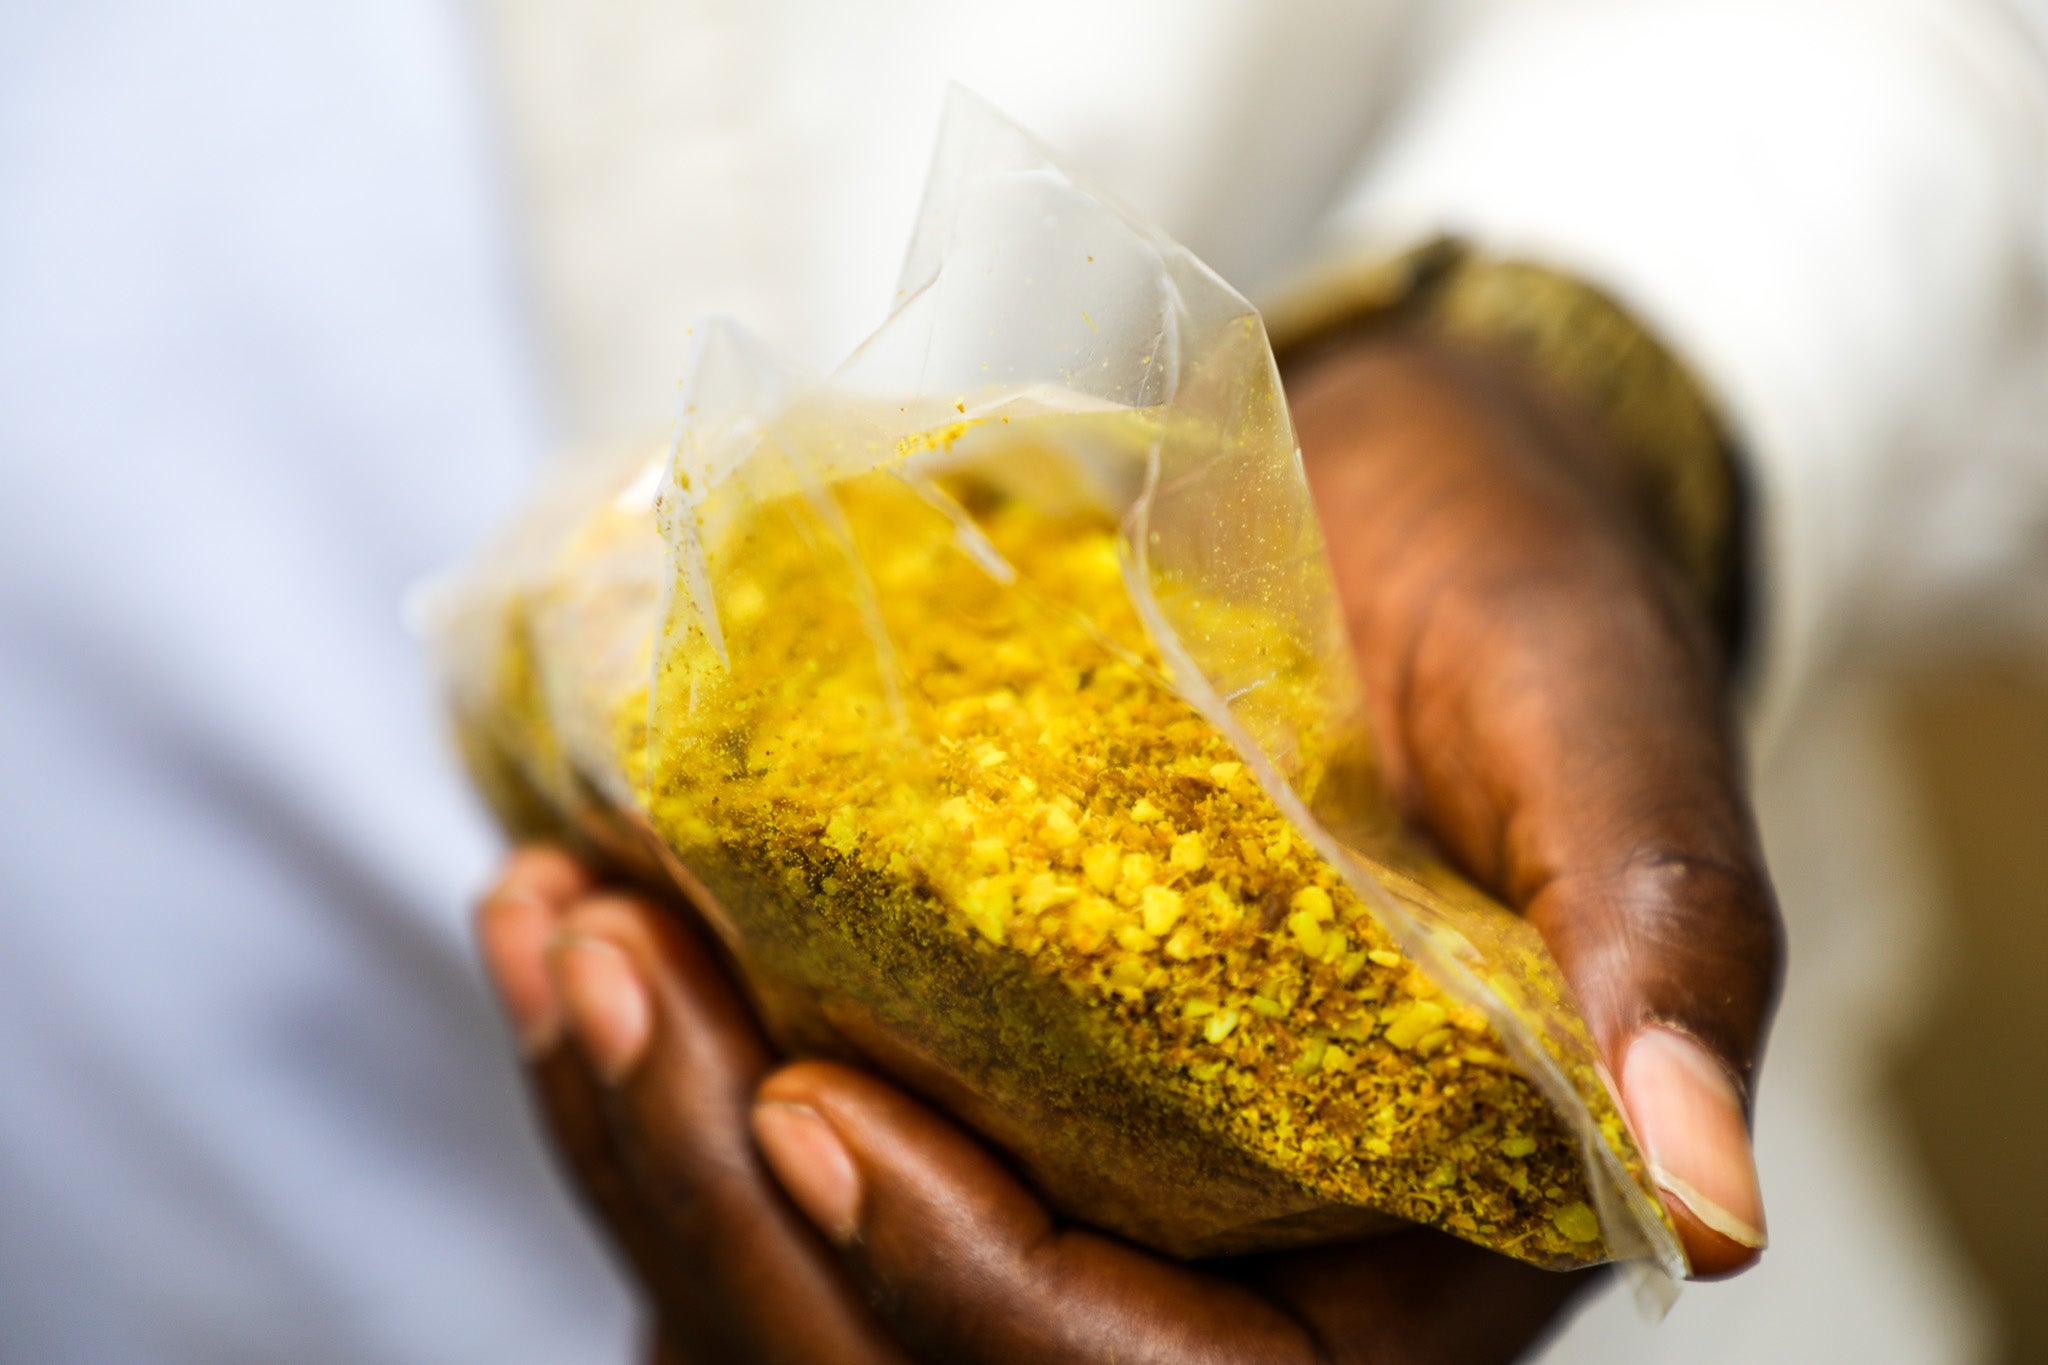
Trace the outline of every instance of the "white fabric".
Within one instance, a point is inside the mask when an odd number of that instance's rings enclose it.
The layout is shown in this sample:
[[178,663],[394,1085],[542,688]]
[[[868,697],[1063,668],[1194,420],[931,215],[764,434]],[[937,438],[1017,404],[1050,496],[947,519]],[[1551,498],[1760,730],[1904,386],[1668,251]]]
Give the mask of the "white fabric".
[[1885,1045],[1914,1031],[1950,963],[1941,952],[1923,854],[1879,684],[1838,678],[1811,695],[1758,777],[1756,798],[1776,887],[1786,910],[1791,978],[1774,1030],[1759,1091],[1755,1140],[1772,1242],[1758,1268],[1728,1283],[1688,1287],[1662,1325],[1649,1326],[1621,1292],[1600,1298],[1542,1357],[1548,1363],[1643,1362],[1647,1365],[1726,1365],[1730,1362],[1959,1362],[2000,1359],[1981,1291],[1950,1244],[1882,1091]]
[[622,1361],[630,1349],[626,1299],[531,1137],[505,1043],[466,945],[465,904],[493,863],[494,841],[448,769],[432,701],[396,607],[405,586],[487,535],[538,461],[545,439],[463,30],[445,13],[413,5],[282,7],[253,2],[196,12],[143,4],[0,7],[0,838],[0,1360],[45,1365]]
[[1456,7],[1464,22],[1444,25],[1419,90],[1332,224],[1339,248],[1445,230],[1467,232],[1496,250],[1552,261],[1609,286],[1680,351],[1723,405],[1748,453],[1761,516],[1763,640],[1771,660],[1760,723],[1774,741],[1806,683],[1842,648],[1896,644],[1936,626],[2023,628],[2048,639],[2048,346],[2048,68],[2017,15],[1986,4],[1907,0],[1528,0]]
[[[810,365],[830,365],[886,308],[944,81],[958,78],[1007,108],[1257,296],[1312,261],[1451,228],[1610,283],[1699,367],[1744,437],[1764,511],[1768,683],[1781,734],[1760,790],[1793,935],[1794,978],[1761,1095],[1759,1143],[1775,1248],[1749,1278],[1691,1292],[1653,1334],[1609,1295],[1555,1349],[1558,1360],[1970,1360],[1988,1337],[1871,1096],[1874,1050],[1901,1018],[1923,903],[1911,892],[1883,754],[1830,671],[1848,646],[1927,647],[1927,624],[2001,630],[2037,611],[2048,539],[2042,401],[2042,69],[2004,9],[1888,0],[1556,0],[1462,4],[1157,0],[1032,5],[499,0],[482,36],[432,7],[83,4],[0,15],[0,459],[0,912],[0,1357],[62,1362],[621,1360],[628,1307],[523,1133],[509,1063],[462,944],[461,914],[491,847],[438,746],[423,668],[397,632],[401,586],[466,552],[519,492],[546,441],[664,425],[690,318],[732,311]],[[504,200],[468,40],[487,38],[520,196]],[[532,268],[541,322],[522,308],[520,265]]]

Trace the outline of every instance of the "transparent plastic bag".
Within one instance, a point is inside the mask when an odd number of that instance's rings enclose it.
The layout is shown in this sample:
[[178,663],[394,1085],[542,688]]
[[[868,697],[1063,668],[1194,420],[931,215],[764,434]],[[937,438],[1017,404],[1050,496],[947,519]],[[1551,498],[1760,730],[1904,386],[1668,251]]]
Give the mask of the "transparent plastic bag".
[[1061,1213],[1180,1256],[1230,1254],[1334,1240],[1415,1221],[1548,1267],[1627,1259],[1676,1276],[1684,1262],[1568,993],[1535,931],[1407,840],[1381,796],[1325,556],[1272,357],[1257,313],[1203,264],[1064,171],[1044,149],[975,98],[953,96],[893,314],[829,381],[802,385],[729,325],[699,329],[672,445],[586,464],[438,601],[434,625],[466,755],[511,830],[557,837],[696,904],[726,944],[768,1030],[789,1051],[873,1066],[947,1109],[1008,1153]]

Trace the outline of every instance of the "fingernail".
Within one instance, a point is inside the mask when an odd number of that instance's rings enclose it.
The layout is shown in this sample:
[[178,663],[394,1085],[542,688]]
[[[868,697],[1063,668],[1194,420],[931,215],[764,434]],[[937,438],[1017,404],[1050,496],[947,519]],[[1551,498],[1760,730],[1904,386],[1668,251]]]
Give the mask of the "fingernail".
[[624,950],[606,940],[570,934],[557,940],[554,947],[555,974],[563,994],[571,1027],[586,1056],[607,1082],[615,1083],[624,1078],[644,1053],[651,1036],[652,1010],[646,987]]
[[547,966],[548,945],[554,930],[554,912],[541,900],[520,892],[497,891],[485,901],[478,918],[479,946],[487,971],[526,1055],[533,1058],[551,1050],[560,1038],[561,1016]]
[[758,1103],[753,1111],[753,1131],[764,1156],[786,1193],[830,1240],[840,1245],[851,1241],[857,1232],[861,1191],[858,1171],[838,1134],[818,1112],[807,1106],[778,1102]]
[[1696,1041],[1669,1028],[1647,1028],[1630,1043],[1622,1065],[1623,1097],[1657,1184],[1704,1226],[1753,1253],[1767,1243],[1759,1183],[1741,1099],[1725,1068]]

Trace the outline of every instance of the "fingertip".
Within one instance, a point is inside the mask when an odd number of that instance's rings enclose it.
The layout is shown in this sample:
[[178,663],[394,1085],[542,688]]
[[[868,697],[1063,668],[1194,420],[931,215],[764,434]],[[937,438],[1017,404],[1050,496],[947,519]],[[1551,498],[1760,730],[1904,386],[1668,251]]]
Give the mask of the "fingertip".
[[1701,1221],[1686,1204],[1665,1190],[1664,1203],[1679,1233],[1686,1254],[1689,1270],[1688,1278],[1697,1281],[1709,1281],[1730,1277],[1748,1269],[1759,1260],[1768,1243],[1749,1245],[1714,1229]]
[[478,902],[471,926],[477,940],[477,954],[519,1041],[521,1054],[535,1059],[552,1050],[561,1037],[561,1010],[547,964],[549,944],[585,872],[565,853],[545,846],[512,852],[496,885]]
[[975,1134],[891,1083],[860,1070],[830,1062],[806,1061],[784,1066],[756,1089],[756,1106],[812,1111],[822,1118],[850,1154],[861,1184],[860,1219],[864,1246],[883,1260],[945,1244],[966,1255],[970,1247],[1012,1247],[1031,1243],[1051,1227],[1051,1216],[1040,1199]]
[[751,1126],[758,1147],[779,1184],[808,1219],[834,1244],[844,1246],[854,1241],[859,1229],[862,1186],[860,1173],[847,1144],[828,1119],[810,1105],[782,1100],[762,1099],[752,1109]]
[[1623,1100],[1665,1204],[1683,1239],[1695,1278],[1715,1278],[1744,1269],[1758,1258],[1768,1242],[1758,1175],[1742,1098],[1728,1070],[1689,1034],[1655,1024],[1639,1032],[1625,1048],[1621,1079]]
[[480,956],[525,1055],[536,1058],[552,1050],[560,1038],[560,1011],[548,961],[549,945],[557,930],[559,917],[553,906],[531,895],[499,892],[480,904],[475,924]]
[[570,928],[556,935],[549,954],[550,975],[561,996],[569,1028],[590,1063],[607,1083],[615,1085],[624,1080],[647,1052],[653,1033],[653,1009],[649,988],[630,954],[619,943]]
[[493,886],[476,907],[472,926],[486,971],[515,1030],[523,1055],[535,1059],[551,1051],[561,1038],[561,1008],[548,963],[549,947],[564,917],[595,883],[587,868],[563,848],[538,844],[518,847],[508,855]]

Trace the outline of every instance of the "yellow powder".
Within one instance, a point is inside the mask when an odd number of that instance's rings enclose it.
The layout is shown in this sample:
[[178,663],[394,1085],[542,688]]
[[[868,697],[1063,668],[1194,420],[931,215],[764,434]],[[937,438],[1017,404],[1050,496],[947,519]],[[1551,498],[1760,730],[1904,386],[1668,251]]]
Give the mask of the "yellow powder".
[[[617,752],[657,836],[709,890],[771,1028],[791,1046],[867,1060],[945,1104],[1010,1151],[1064,1213],[1187,1255],[1318,1241],[1408,1219],[1547,1266],[1581,1265],[1605,1257],[1575,1141],[1476,1012],[1450,1000],[1407,959],[1259,786],[1221,734],[1171,689],[1123,588],[1115,526],[1093,513],[1048,515],[977,484],[953,489],[1018,580],[1002,584],[960,549],[953,525],[888,472],[835,484],[828,505],[793,496],[748,509],[711,547],[728,663],[685,629],[668,640],[650,735],[645,690],[613,700]],[[1633,1160],[1616,1118],[1609,1138]]]

